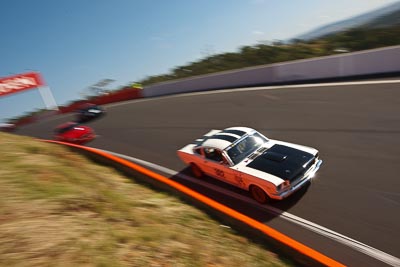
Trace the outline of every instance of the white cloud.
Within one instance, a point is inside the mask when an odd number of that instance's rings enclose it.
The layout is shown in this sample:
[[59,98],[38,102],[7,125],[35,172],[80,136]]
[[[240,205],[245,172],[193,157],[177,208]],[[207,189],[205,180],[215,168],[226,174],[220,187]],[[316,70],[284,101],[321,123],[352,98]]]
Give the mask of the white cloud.
[[319,14],[318,19],[325,20],[329,19],[332,17],[328,15],[320,15]]
[[265,33],[261,31],[257,30],[253,30],[252,33],[253,35],[260,36],[264,35]]

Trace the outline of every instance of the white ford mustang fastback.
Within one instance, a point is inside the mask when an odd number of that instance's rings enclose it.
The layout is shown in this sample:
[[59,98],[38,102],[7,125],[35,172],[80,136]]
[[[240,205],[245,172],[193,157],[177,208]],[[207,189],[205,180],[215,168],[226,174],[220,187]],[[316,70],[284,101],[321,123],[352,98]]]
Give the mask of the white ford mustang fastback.
[[178,156],[191,167],[192,173],[199,178],[205,174],[248,191],[254,199],[260,203],[266,203],[270,199],[284,199],[309,182],[318,170],[322,163],[318,155],[318,150],[313,148],[286,142],[269,139],[255,130],[247,127],[232,127],[222,130],[212,130],[199,139],[177,151]]

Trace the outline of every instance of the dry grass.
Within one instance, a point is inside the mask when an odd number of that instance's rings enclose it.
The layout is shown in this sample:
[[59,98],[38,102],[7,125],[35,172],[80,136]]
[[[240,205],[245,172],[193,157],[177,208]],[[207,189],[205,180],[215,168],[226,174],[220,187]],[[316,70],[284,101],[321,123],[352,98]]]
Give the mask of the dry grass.
[[172,196],[155,191],[133,182],[111,168],[100,166],[60,146],[40,142],[24,137],[0,133],[0,266],[241,266],[287,266],[288,262],[241,236],[234,233],[231,229],[221,226],[202,212],[181,202]]

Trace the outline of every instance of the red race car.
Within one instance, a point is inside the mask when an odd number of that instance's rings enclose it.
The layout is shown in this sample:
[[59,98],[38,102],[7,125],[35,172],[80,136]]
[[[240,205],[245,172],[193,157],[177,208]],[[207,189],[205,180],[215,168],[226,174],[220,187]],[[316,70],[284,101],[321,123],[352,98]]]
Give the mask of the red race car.
[[54,139],[58,141],[60,141],[72,143],[81,145],[91,141],[95,139],[96,135],[93,129],[87,126],[79,125],[78,123],[74,122],[68,122],[63,124],[62,124],[55,128],[55,134]]

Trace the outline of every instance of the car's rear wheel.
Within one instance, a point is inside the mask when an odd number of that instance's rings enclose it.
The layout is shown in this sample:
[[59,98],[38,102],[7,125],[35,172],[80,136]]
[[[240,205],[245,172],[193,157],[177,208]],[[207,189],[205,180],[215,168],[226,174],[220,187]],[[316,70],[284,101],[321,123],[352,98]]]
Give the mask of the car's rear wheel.
[[197,178],[202,178],[204,174],[202,170],[195,164],[194,163],[190,163],[190,166],[192,174]]
[[253,199],[254,199],[259,203],[264,204],[268,202],[269,201],[269,197],[268,196],[265,192],[264,190],[259,187],[255,185],[251,185],[250,188],[250,193]]

